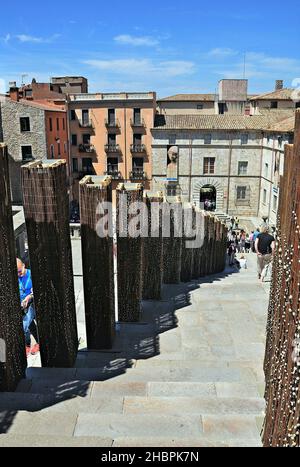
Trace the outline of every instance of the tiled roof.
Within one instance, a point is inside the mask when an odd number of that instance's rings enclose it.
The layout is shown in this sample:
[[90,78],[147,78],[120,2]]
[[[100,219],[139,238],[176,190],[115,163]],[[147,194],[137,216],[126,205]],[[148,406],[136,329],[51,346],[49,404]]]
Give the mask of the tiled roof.
[[178,94],[176,95],[175,95],[160,99],[158,99],[158,102],[163,101],[181,101],[192,102],[197,101],[202,102],[206,101],[207,102],[214,102],[215,100],[215,94]]
[[278,122],[272,126],[271,130],[273,131],[280,132],[294,132],[295,128],[295,116],[293,116],[279,122]]
[[262,94],[255,97],[253,97],[249,100],[291,100],[294,89],[291,89],[285,88],[283,89],[274,91],[274,92]]
[[173,130],[185,130],[183,129],[205,130],[271,130],[273,125],[287,118],[277,114],[271,114],[267,116],[259,115],[255,116],[219,115],[157,115],[155,121],[154,129]]
[[64,108],[60,105],[56,105],[49,102],[33,101],[24,100],[22,99],[18,101],[14,101],[8,98],[7,100],[18,105],[22,105],[30,107],[32,107],[47,111],[64,112],[65,112]]

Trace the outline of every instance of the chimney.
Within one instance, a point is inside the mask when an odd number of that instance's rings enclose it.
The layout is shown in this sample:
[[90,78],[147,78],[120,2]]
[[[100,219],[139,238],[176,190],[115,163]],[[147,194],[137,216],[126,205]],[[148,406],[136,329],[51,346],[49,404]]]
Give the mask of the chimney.
[[282,80],[276,80],[275,89],[275,91],[282,90],[284,86],[284,81]]
[[19,100],[19,89],[16,84],[16,82],[10,82],[9,85],[9,90],[10,100],[18,102]]

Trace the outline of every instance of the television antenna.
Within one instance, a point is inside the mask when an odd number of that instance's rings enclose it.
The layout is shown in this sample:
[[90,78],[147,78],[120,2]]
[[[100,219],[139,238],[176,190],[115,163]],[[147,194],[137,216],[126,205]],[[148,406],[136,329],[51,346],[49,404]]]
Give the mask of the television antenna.
[[24,78],[28,76],[28,74],[22,74],[21,77],[21,84],[22,86],[25,85]]

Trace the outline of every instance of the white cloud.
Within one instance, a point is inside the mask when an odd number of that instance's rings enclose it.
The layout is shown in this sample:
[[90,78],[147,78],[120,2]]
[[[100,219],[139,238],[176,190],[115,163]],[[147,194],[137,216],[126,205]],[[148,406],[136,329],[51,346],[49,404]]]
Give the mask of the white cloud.
[[18,34],[20,35],[16,35],[16,37],[20,42],[25,43],[50,43],[54,41],[56,39],[60,37],[60,35],[59,34],[55,34],[52,36],[48,38],[36,37],[31,35],[23,34]]
[[230,48],[215,48],[211,50],[210,50],[207,55],[213,57],[219,58],[233,56],[237,55],[239,52]]
[[148,59],[118,59],[114,60],[85,60],[83,63],[102,71],[106,71],[118,75],[135,75],[133,76],[150,75],[172,77],[193,74],[195,71],[195,63],[188,61],[156,61]]
[[134,36],[125,34],[123,35],[119,35],[115,37],[114,36],[114,41],[120,44],[127,45],[131,45],[136,47],[141,46],[153,47],[159,45],[159,41],[156,39],[150,36]]

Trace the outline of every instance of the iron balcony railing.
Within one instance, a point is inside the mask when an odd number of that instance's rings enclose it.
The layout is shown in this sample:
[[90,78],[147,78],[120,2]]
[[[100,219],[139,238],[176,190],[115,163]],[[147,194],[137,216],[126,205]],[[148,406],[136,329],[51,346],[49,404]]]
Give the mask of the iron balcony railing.
[[106,174],[104,175],[108,175],[112,177],[112,179],[116,180],[120,180],[123,179],[121,172],[117,170],[112,169],[108,169],[108,171],[104,173]]
[[146,151],[146,146],[143,144],[132,144],[131,147],[131,152],[134,153],[145,153]]
[[140,118],[136,118],[138,119],[131,119],[130,121],[131,127],[136,128],[145,128],[146,126],[144,119]]
[[120,124],[118,119],[105,119],[105,124],[106,128],[111,129],[109,128],[113,129],[117,129],[120,128]]
[[93,145],[89,144],[80,144],[79,147],[79,152],[90,153],[94,152],[95,151],[95,147]]
[[133,169],[130,173],[130,179],[133,180],[145,180],[147,179],[147,175],[146,174],[143,170],[144,169]]
[[93,125],[92,120],[81,120],[83,119],[79,120],[79,126],[83,128],[93,128]]
[[120,148],[119,144],[106,144],[105,147],[105,152],[108,153],[118,153],[120,152]]

